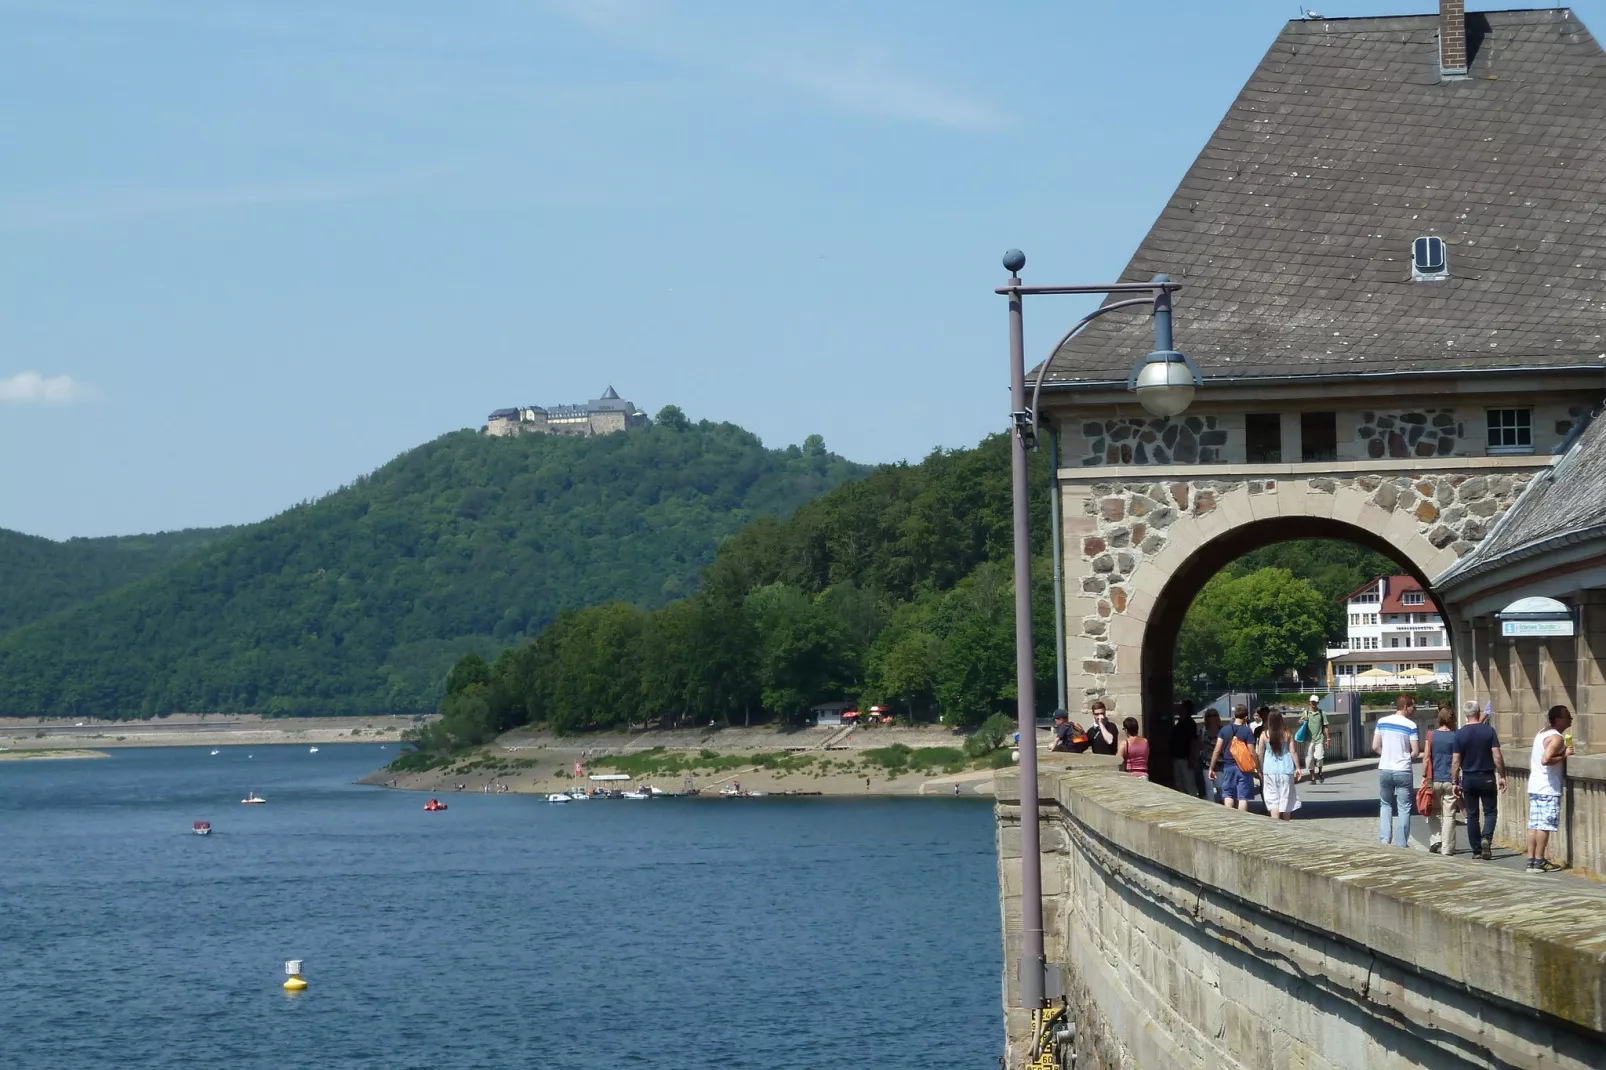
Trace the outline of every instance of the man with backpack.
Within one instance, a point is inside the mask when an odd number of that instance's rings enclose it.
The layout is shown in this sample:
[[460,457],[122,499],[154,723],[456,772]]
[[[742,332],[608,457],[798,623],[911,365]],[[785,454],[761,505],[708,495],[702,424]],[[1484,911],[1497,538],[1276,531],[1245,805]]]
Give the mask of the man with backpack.
[[[1255,755],[1255,736],[1248,724],[1249,712],[1247,706],[1239,704],[1233,708],[1231,724],[1223,727],[1215,741],[1211,757],[1209,776],[1215,784],[1224,806],[1247,811],[1256,794],[1254,780],[1258,767]],[[1215,767],[1224,750],[1227,756],[1218,775]]]
[[1297,742],[1307,744],[1305,763],[1311,783],[1321,783],[1326,752],[1331,740],[1331,729],[1327,714],[1320,707],[1320,696],[1311,694],[1306,715],[1295,738]]

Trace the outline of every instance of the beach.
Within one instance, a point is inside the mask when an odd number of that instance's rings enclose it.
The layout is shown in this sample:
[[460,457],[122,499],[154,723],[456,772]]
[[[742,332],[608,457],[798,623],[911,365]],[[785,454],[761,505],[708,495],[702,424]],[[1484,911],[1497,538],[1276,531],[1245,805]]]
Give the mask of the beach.
[[[599,787],[654,788],[670,793],[693,788],[704,796],[718,796],[722,789],[779,794],[837,796],[992,795],[992,768],[913,767],[889,768],[879,761],[900,745],[911,750],[910,762],[919,762],[922,751],[958,750],[966,738],[939,726],[908,728],[867,726],[858,728],[714,728],[561,736],[542,731],[517,730],[442,767],[421,772],[374,771],[362,783],[431,793],[501,791],[540,795]],[[590,776],[628,771],[630,781],[591,781]],[[582,776],[575,777],[575,762],[581,763]]]
[[147,720],[101,720],[90,718],[0,718],[0,748],[34,751],[54,750],[77,751],[127,747],[203,746],[208,747],[366,742],[399,743],[402,731],[420,722],[411,716],[333,718],[267,718],[249,714],[177,715]]

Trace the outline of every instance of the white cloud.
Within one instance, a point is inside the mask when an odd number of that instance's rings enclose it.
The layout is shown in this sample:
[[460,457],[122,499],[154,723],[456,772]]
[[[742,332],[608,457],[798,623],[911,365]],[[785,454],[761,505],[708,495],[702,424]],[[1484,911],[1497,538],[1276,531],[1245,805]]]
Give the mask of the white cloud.
[[84,400],[89,392],[69,375],[46,377],[34,371],[24,371],[8,378],[0,378],[0,403],[62,405]]
[[721,32],[709,33],[670,19],[666,6],[646,0],[547,0],[546,8],[619,44],[748,80],[779,85],[842,111],[956,129],[993,129],[1007,125],[1007,118],[990,106],[923,79],[898,71],[881,50],[839,40],[810,39],[805,33],[742,35],[727,22]]

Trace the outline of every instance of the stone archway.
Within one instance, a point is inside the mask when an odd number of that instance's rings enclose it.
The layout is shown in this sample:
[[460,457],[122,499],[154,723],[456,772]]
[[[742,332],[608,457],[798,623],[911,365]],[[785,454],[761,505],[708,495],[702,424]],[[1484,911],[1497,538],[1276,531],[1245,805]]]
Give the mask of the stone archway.
[[1084,469],[1064,469],[1060,474],[1065,504],[1066,652],[1071,702],[1102,697],[1115,715],[1139,715],[1147,727],[1170,708],[1170,664],[1181,619],[1198,588],[1226,562],[1258,546],[1293,538],[1334,537],[1359,542],[1392,556],[1431,590],[1434,578],[1472,549],[1524,489],[1532,472],[1471,476],[1465,471],[1381,473],[1314,473],[1273,477],[1136,479],[1129,467],[1117,478],[1100,478]]

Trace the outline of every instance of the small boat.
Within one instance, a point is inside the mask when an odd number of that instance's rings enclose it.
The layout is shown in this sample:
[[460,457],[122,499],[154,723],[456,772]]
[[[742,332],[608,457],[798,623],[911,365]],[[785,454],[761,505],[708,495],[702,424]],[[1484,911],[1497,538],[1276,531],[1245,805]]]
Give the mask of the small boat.
[[193,823],[192,831],[196,834],[205,836],[211,834],[211,827],[210,822],[202,820],[198,820]]
[[448,805],[441,802],[437,798],[432,798],[424,805],[423,809],[428,812],[444,811],[448,809]]
[[241,804],[265,804],[267,800],[264,798],[256,796],[253,792],[249,792],[247,798],[241,800]]
[[318,753],[319,748],[315,746],[309,747],[309,753]]
[[569,794],[560,792],[558,793],[552,793],[547,796],[548,803],[566,803],[572,801],[574,797]]
[[584,791],[577,791],[569,793],[570,801],[590,801],[592,796]]
[[210,753],[211,756],[216,756],[220,754],[220,749],[213,749]]
[[646,800],[652,797],[650,793],[646,791],[629,791],[622,793],[621,797],[630,800]]

